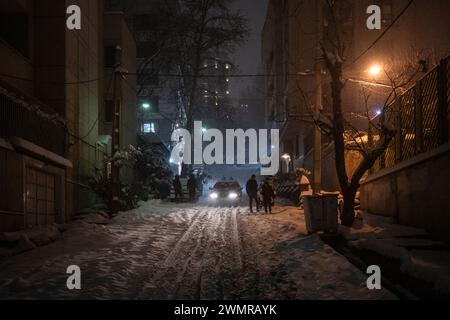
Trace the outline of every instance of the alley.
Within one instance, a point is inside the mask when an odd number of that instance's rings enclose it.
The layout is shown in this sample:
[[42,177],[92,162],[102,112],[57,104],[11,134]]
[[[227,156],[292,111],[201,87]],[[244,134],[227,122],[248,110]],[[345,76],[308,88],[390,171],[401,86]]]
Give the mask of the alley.
[[[163,204],[159,202],[149,202],[132,212],[121,214],[105,226],[78,221],[72,224],[61,240],[27,253],[1,261],[0,298],[7,299],[217,299],[386,299],[395,298],[387,291],[369,291],[366,286],[367,276],[350,264],[345,258],[323,243],[318,236],[306,236],[303,214],[299,209],[287,206],[279,206],[273,215],[263,215],[249,214],[246,207],[221,207]],[[70,264],[81,267],[82,289],[77,291],[69,291],[66,286],[68,276],[65,271]]]

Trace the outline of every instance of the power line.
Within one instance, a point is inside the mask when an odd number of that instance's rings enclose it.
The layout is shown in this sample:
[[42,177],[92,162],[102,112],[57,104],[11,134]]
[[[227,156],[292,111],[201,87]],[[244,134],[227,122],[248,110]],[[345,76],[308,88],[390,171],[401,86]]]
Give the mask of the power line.
[[[197,75],[189,74],[185,75],[175,74],[158,74],[157,77],[176,78],[231,78],[240,78],[263,77],[283,77],[287,76],[292,77],[298,77],[313,76],[315,73],[304,73],[298,72],[300,73],[277,74],[233,74],[211,75]],[[135,73],[123,73],[126,75],[133,76],[138,75]]]
[[[39,81],[39,83],[43,84],[64,85],[77,85],[86,84],[99,81],[107,77],[107,75],[103,75],[102,77],[97,78],[83,81],[69,82],[64,82],[50,81],[52,82]],[[11,75],[0,73],[0,77],[2,77],[17,80],[29,82],[33,82],[36,80],[34,79],[24,78],[22,77]]]

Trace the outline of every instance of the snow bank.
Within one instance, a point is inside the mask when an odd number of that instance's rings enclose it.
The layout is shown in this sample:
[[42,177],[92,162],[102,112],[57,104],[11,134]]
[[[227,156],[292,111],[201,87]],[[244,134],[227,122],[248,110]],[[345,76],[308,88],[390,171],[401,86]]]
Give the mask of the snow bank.
[[[357,227],[349,228],[341,226],[339,231],[349,242],[349,246],[357,248],[369,250],[385,257],[399,261],[401,264],[401,271],[417,279],[433,284],[435,289],[450,295],[450,252],[436,250],[445,247],[445,243],[428,239],[425,237],[428,235],[426,231],[419,229],[401,225],[393,224],[389,218],[376,216],[365,213],[363,223]],[[418,251],[417,248],[423,248]]]
[[339,232],[343,237],[349,241],[363,239],[380,239],[402,237],[426,236],[427,232],[421,229],[395,224],[392,223],[392,219],[385,217],[372,215],[365,213],[363,215],[363,223],[359,223],[359,225],[355,225],[351,228],[340,226]]
[[47,226],[41,226],[21,231],[16,232],[0,233],[0,243],[3,247],[0,247],[0,257],[6,257],[15,255],[35,249],[38,247],[44,246],[58,240],[61,236],[61,232],[56,225],[51,225]]

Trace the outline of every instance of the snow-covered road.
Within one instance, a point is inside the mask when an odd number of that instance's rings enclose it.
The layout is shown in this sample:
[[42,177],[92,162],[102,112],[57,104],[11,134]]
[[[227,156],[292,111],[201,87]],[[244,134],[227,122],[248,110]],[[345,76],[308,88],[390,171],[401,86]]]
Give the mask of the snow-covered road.
[[[107,226],[87,225],[80,222],[66,232],[62,240],[27,253],[0,261],[0,298],[81,299],[387,299],[394,298],[388,291],[369,291],[366,286],[366,276],[324,243],[316,236],[306,236],[302,211],[293,207],[276,207],[274,215],[252,215],[245,207],[223,208],[201,205],[178,205],[149,202],[133,212],[121,214]],[[82,289],[78,291],[69,291],[66,286],[67,275],[66,270],[69,265],[77,265],[81,268]]]

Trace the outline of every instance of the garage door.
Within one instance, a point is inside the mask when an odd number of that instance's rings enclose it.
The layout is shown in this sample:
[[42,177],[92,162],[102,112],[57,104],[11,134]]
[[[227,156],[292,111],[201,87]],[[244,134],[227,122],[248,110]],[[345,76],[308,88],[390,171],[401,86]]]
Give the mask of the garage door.
[[30,227],[35,226],[40,226],[54,223],[56,220],[55,183],[55,176],[32,168],[26,168],[26,225]]

